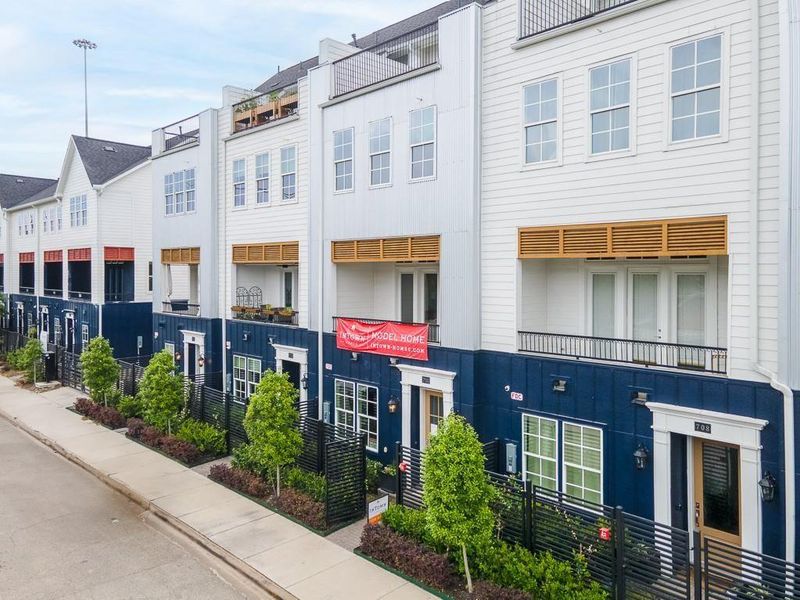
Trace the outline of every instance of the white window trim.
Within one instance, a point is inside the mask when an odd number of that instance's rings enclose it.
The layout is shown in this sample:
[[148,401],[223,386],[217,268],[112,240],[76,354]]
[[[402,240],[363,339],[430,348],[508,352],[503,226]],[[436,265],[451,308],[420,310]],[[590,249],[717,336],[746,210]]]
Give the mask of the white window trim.
[[[300,182],[298,174],[299,170],[299,144],[289,144],[280,147],[278,153],[280,165],[279,174],[279,189],[280,193],[279,200],[280,204],[291,204],[299,202],[299,182]],[[294,180],[295,193],[293,198],[284,199],[283,194],[283,176],[293,174],[294,174],[295,182]],[[289,148],[294,148],[294,170],[284,173],[283,170],[282,149],[283,150]]]
[[[552,461],[555,465],[555,491],[560,489],[559,485],[560,465],[559,461],[560,441],[560,425],[558,420],[533,413],[527,413],[523,412],[521,416],[521,427],[520,446],[522,463],[520,466],[520,471],[523,481],[527,480],[527,473],[525,459],[527,455],[542,460]],[[555,424],[555,455],[552,459],[539,453],[527,452],[525,449],[525,418],[533,418],[550,421]]]
[[[367,445],[366,450],[373,453],[379,453],[380,449],[380,391],[379,386],[341,378],[334,378],[334,424],[339,427],[338,418],[338,413],[352,413],[354,427],[352,431],[356,434],[364,434],[366,439],[367,432],[362,432],[360,427],[359,418],[362,414],[359,410],[359,388],[363,387],[368,388],[374,388],[376,391],[376,417],[370,417],[366,414],[363,414],[367,419],[376,423],[376,437],[375,448],[372,448]],[[336,405],[336,388],[337,382],[352,386],[353,392],[353,412],[343,409],[339,409]],[[341,426],[350,431],[345,425]]]
[[[394,174],[393,161],[393,150],[392,148],[394,135],[393,122],[393,118],[390,116],[368,122],[367,135],[367,146],[368,162],[367,166],[368,176],[368,189],[379,189],[391,187],[393,183]],[[373,123],[379,123],[385,121],[389,121],[389,150],[385,152],[372,153],[370,149],[371,139],[370,130]],[[372,157],[377,156],[383,154],[389,154],[389,181],[386,183],[376,184],[372,184]]]
[[[395,279],[396,289],[395,300],[396,302],[395,321],[401,321],[402,297],[402,290],[401,277],[404,273],[413,275],[414,292],[413,305],[413,323],[424,323],[425,301],[425,274],[431,273],[440,275],[439,270],[430,266],[417,267],[405,266],[399,266],[396,270]],[[437,324],[439,324],[441,317],[441,277],[437,281]]]
[[[344,194],[354,192],[355,186],[355,128],[351,126],[333,132],[332,140],[333,158],[333,167],[332,171],[333,181],[333,194]],[[335,139],[337,133],[343,133],[349,130],[351,133],[351,157],[338,160],[335,159],[336,145]],[[351,175],[350,173],[351,185],[347,188],[337,189],[336,167],[341,163],[345,163],[349,161],[351,164]]]
[[[411,122],[411,114],[418,111],[422,111],[428,108],[432,107],[434,116],[433,131],[433,140],[429,142],[424,142],[415,144],[411,144],[408,138],[408,160],[407,164],[408,170],[408,183],[417,183],[436,180],[438,173],[438,105],[432,104],[430,105],[410,110],[408,114],[408,134],[410,138]],[[413,148],[417,146],[423,146],[431,143],[433,144],[433,174],[430,176],[412,178]]]
[[[254,188],[255,192],[255,202],[254,206],[257,208],[266,207],[272,205],[273,201],[272,184],[272,153],[268,151],[257,154],[255,158],[254,173],[254,178],[255,184]],[[267,183],[267,202],[259,202],[259,191],[258,186],[259,182],[265,180]],[[266,156],[266,177],[258,177],[258,158],[262,156]]]
[[[196,213],[197,201],[197,173],[196,168],[194,167],[183,170],[184,178],[184,204],[185,210],[182,214],[191,214]],[[193,191],[194,195],[193,204],[194,202],[194,208],[190,210],[188,208],[188,203],[189,191]],[[194,175],[192,179],[193,183],[191,190],[188,188],[186,182],[188,181],[187,174],[190,171],[194,171]]]
[[[696,147],[721,143],[726,143],[729,139],[729,96],[730,74],[730,27],[722,27],[670,42],[665,46],[664,53],[664,89],[665,93],[664,100],[665,104],[663,134],[663,151],[670,151],[678,149]],[[671,52],[674,47],[690,42],[716,36],[721,35],[720,68],[720,133],[715,135],[685,140],[672,141],[672,90],[671,86],[672,66]]]
[[[163,206],[164,216],[170,218],[189,214],[193,214],[197,212],[197,171],[195,167],[164,174]],[[176,210],[177,206],[175,200],[175,174],[182,173],[183,190],[182,188],[184,210],[179,212]],[[190,189],[186,187],[187,176],[187,172],[194,170],[194,187]],[[194,209],[188,210],[188,191],[194,191]],[[172,194],[166,194],[166,177],[172,175]],[[167,212],[166,208],[167,204],[167,196],[172,196],[172,212]]]
[[[638,54],[634,53],[614,57],[591,64],[586,70],[586,132],[585,163],[594,162],[637,155],[637,111],[638,89]],[[592,120],[591,97],[591,73],[592,69],[619,62],[625,60],[630,60],[629,109],[629,148],[625,150],[618,150],[592,154]]]
[[[520,124],[518,137],[520,168],[521,172],[544,169],[563,165],[563,89],[561,73],[554,73],[524,82],[519,86],[518,105]],[[530,85],[544,82],[552,79],[556,80],[557,95],[556,108],[557,112],[556,117],[556,159],[534,163],[526,163],[526,129],[528,125],[525,118],[525,88]]]
[[[561,492],[568,495],[567,484],[566,469],[568,465],[585,471],[595,472],[599,474],[600,483],[599,490],[600,498],[597,504],[603,504],[605,499],[604,490],[604,485],[605,481],[604,474],[605,444],[603,428],[578,422],[568,421],[561,421],[560,426],[561,447],[560,448],[561,456],[560,465]],[[600,454],[600,466],[599,470],[592,469],[585,466],[567,462],[564,447],[566,443],[566,436],[563,431],[564,427],[567,425],[584,429],[592,429],[599,432],[600,446],[599,450]],[[587,499],[586,502],[594,502]],[[581,448],[585,447],[582,444]]]
[[90,339],[89,336],[89,325],[85,323],[81,325],[81,351],[85,350],[87,346]]
[[[247,198],[247,161],[246,157],[232,159],[231,164],[231,192],[232,210],[242,210],[246,209],[248,205]],[[236,171],[235,164],[241,160],[244,165],[242,181],[237,183],[236,178]],[[236,204],[236,185],[243,185],[243,196],[244,202],[240,205]]]
[[[339,378],[334,378],[334,401],[333,405],[334,413],[334,425],[337,427],[343,427],[349,431],[351,429],[345,424],[339,424],[339,414],[342,413],[351,415],[353,420],[353,431],[357,431],[356,412],[356,404],[357,400],[356,393],[356,382]],[[337,384],[341,382],[345,386],[352,386],[353,410],[349,411],[345,408],[339,408],[337,404]]]
[[175,344],[172,342],[164,342],[164,350],[165,350],[169,351],[174,361],[175,353]]

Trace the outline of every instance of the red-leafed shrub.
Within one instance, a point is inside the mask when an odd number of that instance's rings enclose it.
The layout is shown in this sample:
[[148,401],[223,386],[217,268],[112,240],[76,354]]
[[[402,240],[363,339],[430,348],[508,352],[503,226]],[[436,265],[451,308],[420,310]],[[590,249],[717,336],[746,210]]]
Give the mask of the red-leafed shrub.
[[304,493],[289,487],[284,487],[280,496],[272,498],[272,503],[280,510],[300,520],[310,526],[317,529],[322,530],[326,529],[326,517],[325,504],[316,500]]
[[78,398],[75,402],[73,408],[79,413],[87,417],[108,427],[115,429],[125,426],[125,419],[115,408],[98,404],[87,398]]
[[145,444],[154,447],[158,447],[160,442],[163,435],[157,428],[150,426],[146,426],[141,432],[139,437],[140,441]]
[[162,436],[158,443],[161,450],[170,456],[179,460],[185,463],[191,464],[196,462],[200,459],[201,454],[197,447],[185,441],[179,439],[174,436]]
[[258,476],[245,470],[236,468],[226,464],[212,465],[210,472],[210,478],[236,490],[256,498],[265,499],[269,497],[271,493],[269,486]]
[[76,399],[73,406],[76,412],[88,416],[93,409],[96,404],[87,398],[83,397]]
[[127,432],[128,436],[135,438],[139,438],[146,425],[142,419],[138,418],[129,418],[127,422]]
[[383,525],[365,525],[361,539],[361,550],[366,554],[428,585],[441,590],[447,590],[461,587],[462,583],[446,555],[436,553],[422,544],[403,536]]

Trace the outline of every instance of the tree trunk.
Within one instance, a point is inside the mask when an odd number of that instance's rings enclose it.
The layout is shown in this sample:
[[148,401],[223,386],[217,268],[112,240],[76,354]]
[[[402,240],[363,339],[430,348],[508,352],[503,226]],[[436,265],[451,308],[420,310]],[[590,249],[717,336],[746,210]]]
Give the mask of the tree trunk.
[[280,495],[280,466],[277,467],[276,488],[276,495],[279,499]]
[[466,577],[467,581],[467,588],[469,593],[472,594],[473,588],[469,567],[467,554],[466,547],[464,543],[462,543],[462,553],[465,572]]

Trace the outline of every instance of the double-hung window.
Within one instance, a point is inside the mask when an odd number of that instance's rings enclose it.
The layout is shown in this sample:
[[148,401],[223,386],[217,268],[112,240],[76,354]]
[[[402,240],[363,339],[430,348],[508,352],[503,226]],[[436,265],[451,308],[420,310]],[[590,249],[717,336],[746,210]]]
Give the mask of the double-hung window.
[[87,348],[89,341],[89,326],[86,324],[81,324],[81,340],[82,345],[81,347],[83,351]]
[[195,180],[195,171],[194,168],[166,174],[164,180],[165,214],[167,215],[180,214],[194,211],[196,207],[195,196],[196,187]]
[[556,420],[523,413],[522,440],[523,470],[524,478],[534,485],[554,491],[558,489],[557,480],[558,465],[557,460],[558,443],[557,439],[558,425]]
[[270,157],[269,152],[255,156],[256,199],[256,204],[265,204],[269,203]]
[[602,484],[602,466],[603,462],[602,435],[602,430],[598,428],[571,423],[563,423],[563,474],[564,484],[561,489],[567,494],[591,502],[599,504],[603,501]]
[[54,342],[57,346],[62,344],[61,334],[62,336],[62,330],[61,321],[59,317],[54,317]]
[[282,201],[293,200],[297,197],[296,180],[297,169],[296,160],[296,146],[288,146],[280,149],[281,159],[281,175]]
[[590,109],[591,131],[591,154],[597,154],[626,150],[630,149],[630,108],[631,86],[631,59],[625,59],[590,69]]
[[391,118],[388,117],[377,121],[371,122],[369,126],[369,147],[370,169],[370,186],[376,186],[387,185],[391,183]]
[[174,175],[171,173],[167,173],[164,178],[165,209],[165,215],[170,215],[174,214]]
[[57,218],[57,229],[60,231],[62,228],[62,207],[60,203],[59,204],[56,210]]
[[262,373],[261,368],[261,359],[249,358],[247,360],[247,395],[248,397],[254,393],[257,387],[260,382]]
[[364,434],[366,438],[366,449],[378,452],[378,391],[377,387],[345,380],[335,379],[335,425],[346,430]]
[[232,170],[233,192],[233,203],[234,207],[241,207],[245,205],[246,201],[246,172],[245,159],[238,159],[233,161]]
[[335,191],[351,191],[353,188],[353,144],[354,128],[349,128],[334,132],[334,161],[335,183]]
[[196,208],[196,200],[195,195],[196,191],[195,176],[195,171],[193,167],[184,171],[184,185],[186,197],[186,212],[193,212]]
[[435,105],[411,111],[410,118],[409,138],[411,161],[411,180],[430,178],[435,175],[436,114]]
[[713,136],[720,134],[721,122],[721,71],[722,35],[713,36],[673,46],[670,51],[671,63],[670,99],[671,103],[671,141],[676,142]]
[[531,164],[543,163],[556,160],[558,147],[558,84],[556,78],[527,85],[523,88],[525,149],[525,164]]
[[185,203],[184,180],[184,171],[179,171],[174,174],[174,186],[175,208],[175,214],[185,213]]
[[87,198],[86,194],[78,196],[70,197],[70,227],[86,226],[88,222],[88,215]]
[[239,401],[242,402],[255,392],[257,386],[261,379],[261,360],[241,355],[233,355],[233,370],[234,398]]
[[175,344],[171,342],[165,342],[164,345],[164,350],[168,352],[173,359],[174,361],[175,351]]
[[42,214],[42,220],[43,232],[46,233],[48,232],[49,224],[49,211],[45,209]]

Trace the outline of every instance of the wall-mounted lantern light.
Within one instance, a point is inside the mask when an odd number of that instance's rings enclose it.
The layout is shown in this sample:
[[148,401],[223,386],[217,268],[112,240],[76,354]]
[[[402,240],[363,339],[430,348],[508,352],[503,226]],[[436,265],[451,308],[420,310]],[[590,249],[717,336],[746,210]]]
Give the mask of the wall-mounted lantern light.
[[249,341],[250,337],[251,334],[248,332],[244,332],[243,335],[243,341],[245,341],[245,342]]
[[388,407],[389,413],[393,414],[397,412],[397,410],[399,407],[399,403],[397,399],[393,396],[391,396],[388,402]]
[[558,392],[562,392],[560,393],[566,392],[567,385],[567,381],[564,379],[554,379],[553,382],[553,391]]
[[398,358],[396,357],[390,357],[389,360],[390,365],[392,365],[393,366],[398,364]]
[[359,358],[359,353],[357,352],[351,352],[351,360],[353,361],[357,361]]
[[180,351],[176,351],[174,357],[175,358],[175,362],[180,362],[182,357],[182,356]]
[[645,406],[648,400],[648,392],[642,391],[634,391],[632,398],[632,403],[636,405]]
[[776,480],[768,470],[758,483],[761,493],[762,500],[765,502],[770,502],[774,499],[776,486]]
[[154,331],[153,335],[154,339],[158,339],[159,335],[159,333],[158,331]]
[[197,361],[198,367],[204,367],[205,363],[205,359],[204,356],[200,356]]
[[307,390],[308,388],[308,384],[309,380],[308,375],[307,373],[304,373],[301,379],[301,383],[302,389]]
[[637,470],[644,470],[647,464],[649,456],[647,449],[643,444],[639,444],[633,455],[634,456],[635,464]]

